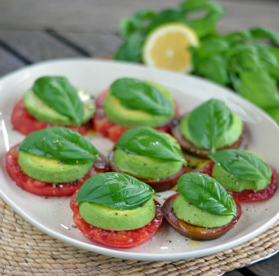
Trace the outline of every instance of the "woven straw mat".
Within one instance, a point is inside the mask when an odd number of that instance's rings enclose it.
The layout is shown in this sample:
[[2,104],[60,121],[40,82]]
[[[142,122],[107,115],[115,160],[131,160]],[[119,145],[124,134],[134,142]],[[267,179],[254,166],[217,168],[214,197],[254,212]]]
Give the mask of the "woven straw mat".
[[275,254],[279,249],[279,222],[262,234],[246,243],[229,250],[210,256],[199,258],[175,261],[148,262],[118,259],[81,250],[63,243],[45,234],[38,230],[9,208],[9,206],[0,198],[0,275],[82,275],[115,276],[120,275],[124,276],[129,275],[133,276],[150,275],[165,275],[172,276],[181,275],[188,276],[193,275],[206,276],[221,275],[226,272],[248,265]]

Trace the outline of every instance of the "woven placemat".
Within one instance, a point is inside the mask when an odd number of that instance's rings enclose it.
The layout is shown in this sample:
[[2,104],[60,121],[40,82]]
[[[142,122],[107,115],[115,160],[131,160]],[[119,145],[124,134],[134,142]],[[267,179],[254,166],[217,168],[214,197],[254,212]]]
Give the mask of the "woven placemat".
[[123,260],[93,253],[70,246],[43,233],[27,222],[22,217],[17,214],[0,198],[0,275],[82,275],[115,276],[119,275],[123,276],[162,275],[174,276],[179,275],[188,276],[193,275],[206,276],[221,275],[226,272],[248,265],[260,260],[274,255],[279,249],[279,222],[262,234],[246,243],[226,251],[206,257],[175,261],[149,262],[144,261]]

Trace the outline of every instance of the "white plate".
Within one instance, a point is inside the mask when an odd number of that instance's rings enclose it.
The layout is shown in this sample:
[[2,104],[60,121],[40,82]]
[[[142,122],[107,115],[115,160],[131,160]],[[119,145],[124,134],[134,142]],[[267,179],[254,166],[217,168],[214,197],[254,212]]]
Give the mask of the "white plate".
[[[10,120],[12,110],[16,102],[21,99],[25,91],[32,86],[34,80],[43,75],[63,75],[69,78],[74,85],[87,91],[92,95],[96,96],[109,86],[115,79],[122,77],[132,77],[152,80],[168,87],[177,101],[181,113],[188,112],[203,102],[213,97],[225,101],[232,110],[241,116],[247,128],[248,140],[248,149],[262,155],[274,168],[279,168],[279,148],[277,144],[279,140],[279,130],[277,125],[259,109],[250,103],[224,88],[199,78],[191,76],[186,76],[169,72],[152,69],[136,65],[86,59],[72,59],[46,62],[24,68],[1,79],[0,84],[0,106],[7,128],[11,146],[23,140],[24,136],[13,130]],[[88,240],[77,229],[73,228],[72,213],[69,207],[69,198],[47,198],[36,196],[26,192],[15,185],[6,172],[4,159],[5,153],[4,140],[0,134],[0,195],[12,208],[32,224],[44,232],[60,240],[78,247],[95,252],[120,258],[152,261],[181,259],[205,256],[231,248],[245,242],[261,233],[274,223],[279,217],[279,191],[267,202],[248,204],[243,204],[243,213],[236,227],[223,236],[216,240],[203,242],[194,242],[177,233],[173,228],[164,223],[157,234],[144,244],[138,247],[130,249],[115,249],[99,245]],[[113,145],[108,139],[89,136],[88,139],[106,156]],[[173,191],[162,193],[161,202]]]

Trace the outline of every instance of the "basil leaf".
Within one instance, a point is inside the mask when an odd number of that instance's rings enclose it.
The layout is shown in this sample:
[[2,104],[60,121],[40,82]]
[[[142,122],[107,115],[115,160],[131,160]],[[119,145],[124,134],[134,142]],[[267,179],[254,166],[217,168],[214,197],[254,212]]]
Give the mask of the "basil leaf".
[[122,78],[117,80],[112,84],[110,88],[110,92],[113,96],[117,97],[120,101],[121,105],[128,109],[135,110],[142,110],[154,115],[165,115],[174,116],[174,110],[173,103],[168,100],[160,91],[160,90],[146,82],[131,78]]
[[273,42],[279,45],[279,35],[275,32],[267,28],[262,28],[258,27],[250,30],[251,34],[251,35],[253,38],[262,39],[268,39]]
[[48,158],[53,158],[67,164],[77,165],[81,164],[78,162],[85,163],[91,162],[96,159],[100,161],[102,160],[97,149],[81,135],[77,132],[67,128],[59,127],[52,127],[37,131],[36,131],[27,136],[23,141],[18,148],[21,151],[40,156]]
[[214,152],[218,149],[218,144],[220,139],[224,134],[231,124],[232,116],[231,112],[225,104],[225,103],[219,100],[215,99],[211,99],[198,107],[190,113],[188,121],[189,131],[193,139],[204,148]]
[[92,177],[85,182],[79,190],[75,202],[81,202],[83,201],[101,204],[110,207],[114,209],[125,210],[132,210],[138,208],[143,205],[149,200],[151,199],[152,195],[157,195],[155,191],[148,185],[144,183],[139,181],[133,177],[124,174],[112,172],[97,174]]
[[216,164],[220,166],[226,170],[231,174],[237,177],[245,180],[256,181],[265,179],[269,184],[271,178],[272,172],[271,168],[262,160],[255,155],[251,153],[239,150],[235,150],[231,149],[232,150],[225,150],[214,153],[209,156]]
[[126,61],[133,62],[137,62],[141,60],[142,46],[144,40],[143,39],[142,35],[135,33],[136,34],[131,34],[126,40],[120,47],[115,57],[116,60]]
[[46,77],[41,77],[36,80],[32,88],[32,89],[36,96],[53,109],[59,113],[68,117],[75,123],[80,126],[83,117],[84,109],[83,104],[80,98],[79,98],[77,89],[69,82],[67,78],[63,77],[56,77],[44,76]]
[[121,149],[124,151],[135,155],[151,157],[152,158],[156,158],[168,161],[175,161],[182,162],[186,164],[186,160],[185,160],[178,144],[173,145],[168,138],[166,134],[153,129],[149,127],[138,127],[131,129],[127,130],[120,138],[116,144],[116,147]]
[[240,74],[239,90],[238,93],[245,98],[262,108],[268,110],[272,107],[279,107],[279,99],[276,81],[266,72],[262,71],[256,72],[247,71]]
[[213,214],[225,216],[231,215],[236,216],[236,209],[234,201],[231,195],[213,178],[205,174],[200,173],[196,172],[191,172],[193,173],[188,173],[181,176],[178,181],[178,191],[184,196],[196,207],[200,208],[209,212]]

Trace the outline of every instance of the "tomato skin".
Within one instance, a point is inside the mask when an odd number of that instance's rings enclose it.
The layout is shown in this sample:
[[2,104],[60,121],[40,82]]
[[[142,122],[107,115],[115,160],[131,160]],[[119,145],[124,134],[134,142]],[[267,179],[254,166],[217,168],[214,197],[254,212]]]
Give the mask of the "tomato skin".
[[[277,175],[277,171],[270,166],[272,170],[271,183],[267,185],[265,189],[257,191],[251,190],[244,190],[240,192],[229,191],[233,198],[239,201],[240,202],[245,202],[260,201],[267,200],[272,197],[275,193],[278,187]],[[213,177],[212,175],[212,171],[215,164],[216,163],[212,161],[209,163],[203,168],[202,173],[208,174],[209,176]]]
[[[109,92],[109,89],[107,89],[97,97],[96,101],[97,109],[95,114],[92,120],[93,124],[93,129],[104,137],[108,138],[114,142],[116,143],[118,140],[122,135],[128,128],[123,127],[114,123],[107,118],[105,114],[104,108],[104,104],[106,96]],[[169,133],[173,119],[172,118],[169,122],[162,126],[156,127],[153,128],[163,132]],[[176,103],[177,102],[174,102],[175,106],[175,116],[173,117],[178,117],[179,115],[178,107]]]
[[168,198],[165,202],[162,208],[163,215],[166,219],[179,233],[183,235],[194,239],[203,240],[210,240],[215,239],[223,235],[227,232],[232,228],[233,228],[239,219],[242,213],[241,207],[237,200],[235,201],[237,208],[237,217],[233,218],[231,222],[223,226],[218,227],[210,228],[203,227],[190,224],[182,220],[178,219],[173,210],[173,203],[180,193],[176,193]]
[[[21,133],[25,135],[28,135],[35,131],[36,131],[50,127],[54,126],[54,125],[40,121],[36,119],[29,113],[27,108],[25,107],[24,102],[23,100],[20,100],[15,106],[13,110],[11,118],[11,122],[15,129],[19,131]],[[88,123],[80,126],[81,127],[75,126],[67,126],[67,128],[74,130],[78,132],[82,135],[85,135],[91,128],[92,130],[91,122]]]
[[156,213],[154,219],[148,224],[138,229],[133,230],[119,231],[115,231],[107,230],[100,228],[94,226],[86,222],[81,216],[79,210],[79,203],[74,203],[75,199],[77,195],[78,191],[76,191],[73,195],[70,202],[70,207],[73,212],[73,220],[77,227],[89,240],[112,247],[121,248],[129,248],[137,246],[144,243],[154,235],[161,224],[163,219],[163,217],[160,204],[154,200],[156,207]]
[[[187,166],[183,165],[181,169],[175,174],[171,176],[160,179],[143,179],[139,177],[131,175],[136,178],[140,181],[145,183],[152,187],[156,192],[160,192],[168,190],[175,186],[180,176],[186,173]],[[115,172],[124,173],[123,171],[121,171],[115,162],[113,157],[114,153],[113,149],[109,154],[108,159],[108,163],[109,171]],[[125,171],[125,174],[129,174],[127,173]]]
[[[28,192],[39,196],[54,197],[71,196],[76,190],[80,188],[85,181],[94,175],[98,173],[103,173],[107,171],[107,167],[106,158],[102,155],[103,162],[95,161],[94,165],[90,171],[83,177],[78,181],[73,181],[65,183],[58,183],[57,185],[54,183],[49,183],[34,179],[25,174],[22,170],[18,163],[18,159],[19,151],[15,150],[18,145],[16,145],[9,150],[6,154],[6,169],[9,175],[14,182],[21,188]],[[63,187],[60,186],[63,185]]]

